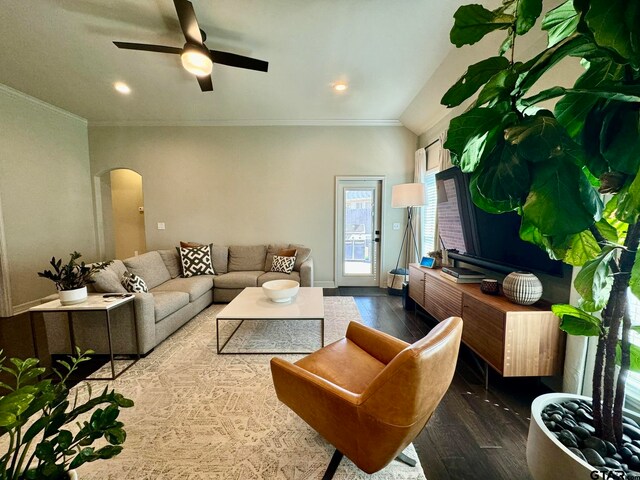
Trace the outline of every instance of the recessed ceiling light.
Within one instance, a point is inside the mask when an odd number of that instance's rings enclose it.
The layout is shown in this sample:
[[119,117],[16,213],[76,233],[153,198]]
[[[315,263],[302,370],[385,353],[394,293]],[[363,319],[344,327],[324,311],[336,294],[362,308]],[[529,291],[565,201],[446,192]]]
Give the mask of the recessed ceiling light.
[[345,82],[337,82],[333,84],[333,89],[336,91],[341,92],[347,90],[348,86]]
[[123,82],[115,82],[114,85],[115,90],[123,94],[128,94],[132,91],[131,90],[129,86]]

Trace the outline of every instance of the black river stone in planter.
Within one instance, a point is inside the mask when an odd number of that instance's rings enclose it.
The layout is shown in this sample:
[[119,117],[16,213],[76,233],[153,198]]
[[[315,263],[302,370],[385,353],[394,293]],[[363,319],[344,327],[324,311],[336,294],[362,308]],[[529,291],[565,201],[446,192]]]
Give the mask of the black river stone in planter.
[[613,444],[596,437],[593,425],[593,417],[592,402],[583,400],[572,400],[560,404],[554,403],[547,405],[541,414],[544,424],[556,437],[564,445],[579,458],[586,461],[596,469],[618,471],[623,470],[629,475],[640,475],[636,471],[640,471],[640,427],[634,419],[625,418],[623,422],[623,447],[619,449]]

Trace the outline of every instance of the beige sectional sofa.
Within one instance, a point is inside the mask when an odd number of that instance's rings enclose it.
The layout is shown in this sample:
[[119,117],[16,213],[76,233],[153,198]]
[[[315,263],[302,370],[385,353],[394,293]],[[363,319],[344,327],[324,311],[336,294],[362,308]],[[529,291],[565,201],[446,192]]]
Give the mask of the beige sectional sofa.
[[[253,246],[219,246],[211,245],[212,259],[215,275],[203,275],[186,278],[180,276],[181,270],[179,257],[176,249],[153,251],[121,261],[117,260],[95,277],[96,283],[89,288],[95,292],[106,293],[122,293],[127,291],[119,284],[123,274],[128,271],[141,277],[149,288],[149,293],[136,293],[133,305],[136,316],[141,353],[146,354],[170,335],[213,302],[228,303],[246,287],[257,287],[270,280],[286,278],[299,281],[302,286],[313,286],[313,262],[310,249],[299,245],[277,244]],[[84,349],[90,348],[99,353],[108,353],[108,346],[103,314],[90,312],[74,313],[74,331],[77,345]],[[121,354],[135,354],[135,342],[131,308],[123,305],[112,313],[112,327],[114,351]],[[46,322],[50,353],[66,353],[70,350],[68,332],[64,318],[51,318]],[[298,253],[293,273],[287,274],[270,271],[273,255],[282,249],[295,247]]]

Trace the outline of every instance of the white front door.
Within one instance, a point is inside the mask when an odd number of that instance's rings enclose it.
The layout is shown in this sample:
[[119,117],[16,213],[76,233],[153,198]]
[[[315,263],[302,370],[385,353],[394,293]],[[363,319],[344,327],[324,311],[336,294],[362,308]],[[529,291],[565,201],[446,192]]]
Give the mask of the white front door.
[[350,178],[338,178],[336,182],[336,278],[337,286],[379,286],[380,280],[380,263],[381,241],[380,228],[382,179]]

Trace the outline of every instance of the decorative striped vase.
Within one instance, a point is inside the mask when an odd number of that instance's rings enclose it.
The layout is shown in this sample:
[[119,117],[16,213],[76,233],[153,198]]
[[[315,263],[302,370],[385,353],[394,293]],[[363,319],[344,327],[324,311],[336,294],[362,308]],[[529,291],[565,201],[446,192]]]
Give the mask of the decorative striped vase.
[[538,301],[541,297],[543,292],[543,288],[539,279],[533,274],[529,272],[512,272],[504,279],[503,286],[504,295],[511,301],[517,304],[526,305],[530,305]]

